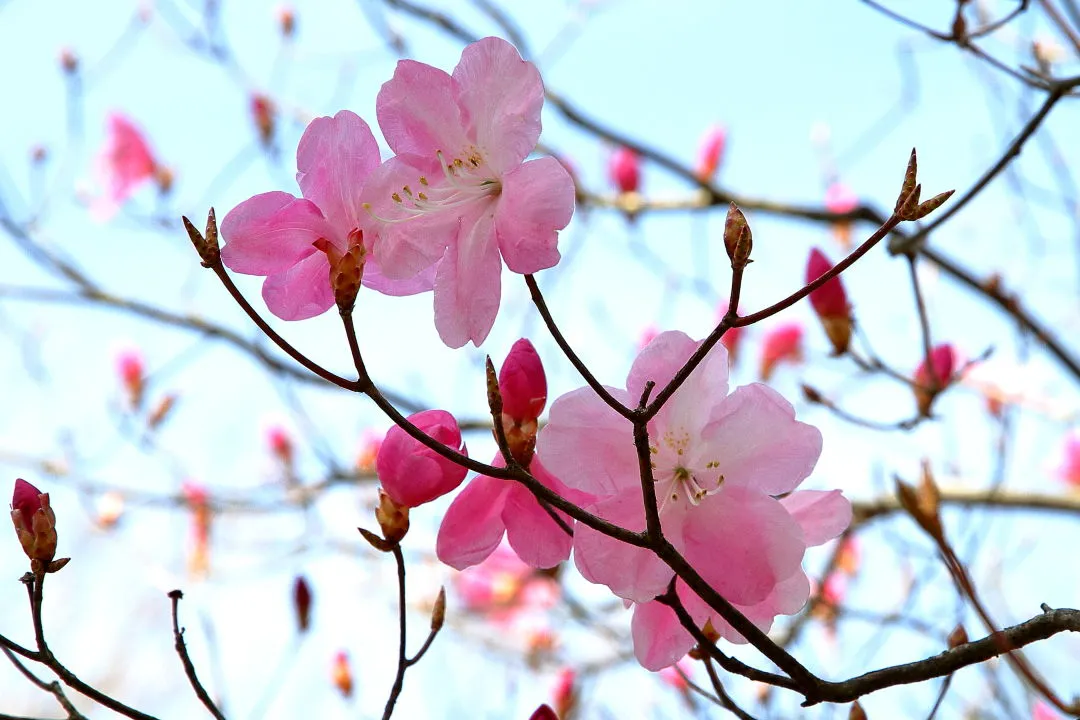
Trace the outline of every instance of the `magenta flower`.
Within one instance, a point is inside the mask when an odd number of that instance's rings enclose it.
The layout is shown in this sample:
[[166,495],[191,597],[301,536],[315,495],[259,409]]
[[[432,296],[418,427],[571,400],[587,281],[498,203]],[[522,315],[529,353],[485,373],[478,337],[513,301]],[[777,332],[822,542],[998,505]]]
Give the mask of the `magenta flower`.
[[[839,493],[829,493],[830,501],[778,501],[774,496],[791,492],[812,470],[821,451],[821,436],[817,429],[795,420],[793,407],[769,387],[755,383],[728,394],[726,351],[718,344],[649,425],[658,510],[665,536],[722,596],[741,607],[759,607],[762,616],[797,610],[796,595],[804,602],[809,589],[800,566],[807,545],[818,541],[822,526],[839,533],[850,519],[850,508]],[[645,528],[638,465],[630,424],[585,387],[560,397],[553,405],[549,423],[539,434],[538,455],[569,487],[597,496],[587,509],[612,522],[637,532]],[[575,528],[574,557],[585,579],[608,586],[619,597],[646,605],[665,590],[674,573],[649,551],[622,543],[579,524]],[[664,332],[640,353],[630,372],[625,390],[608,388],[619,401],[634,405],[650,379],[662,388],[700,345],[681,332]],[[650,660],[646,667],[661,667],[679,659],[689,646],[662,664]]]
[[[445,515],[438,534],[436,552],[441,561],[460,570],[484,561],[498,547],[505,533],[512,548],[523,561],[532,567],[551,568],[569,557],[572,540],[525,487],[512,481],[478,474],[454,500]],[[502,422],[512,454],[541,484],[579,505],[590,499],[587,495],[569,489],[543,466],[539,457],[533,455],[538,419],[546,403],[546,380],[540,360],[529,340],[522,339],[515,344],[500,370],[499,386],[504,406]],[[500,453],[494,464],[501,467],[506,465]],[[572,522],[568,516],[556,511],[568,525]]]
[[383,134],[396,155],[381,166],[366,185],[363,196],[379,237],[373,251],[387,277],[407,279],[438,262],[434,283],[435,325],[443,341],[451,347],[482,343],[492,327],[500,304],[502,261],[514,272],[525,274],[554,266],[560,258],[557,231],[566,226],[573,214],[575,190],[571,177],[557,160],[551,157],[524,162],[539,140],[544,90],[538,70],[505,41],[491,36],[467,46],[453,74],[412,60],[399,61],[392,79],[383,85],[377,100],[377,114]]
[[[431,501],[457,488],[468,472],[465,468],[442,456],[413,438],[395,424],[387,433],[379,449],[376,464],[377,475],[385,491],[396,504],[412,508]],[[442,410],[427,410],[412,415],[407,419],[436,441],[462,453],[466,452],[457,422],[451,414]]]
[[315,246],[322,241],[344,254],[352,244],[363,243],[367,254],[362,277],[363,285],[389,295],[410,295],[432,288],[433,268],[419,268],[411,276],[393,280],[384,277],[371,255],[371,240],[365,226],[373,222],[360,205],[359,196],[369,175],[380,163],[379,149],[367,123],[350,111],[341,111],[333,117],[315,118],[306,129],[297,148],[297,180],[303,195],[302,199],[281,191],[259,194],[241,203],[227,214],[221,224],[221,234],[226,243],[221,251],[222,261],[235,272],[265,276],[262,293],[270,312],[287,321],[314,317],[335,306],[328,253]]
[[612,154],[609,160],[608,173],[612,183],[620,193],[636,193],[640,188],[641,176],[639,156],[631,149],[619,146]]

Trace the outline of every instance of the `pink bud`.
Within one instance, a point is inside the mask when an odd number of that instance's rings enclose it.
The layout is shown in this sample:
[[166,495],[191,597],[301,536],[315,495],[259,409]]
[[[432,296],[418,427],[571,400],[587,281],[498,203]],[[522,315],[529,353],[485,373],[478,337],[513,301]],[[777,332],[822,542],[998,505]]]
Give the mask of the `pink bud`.
[[668,666],[658,671],[658,675],[662,679],[664,683],[681,692],[685,692],[689,690],[689,686],[686,678],[691,672],[692,666],[688,658],[685,657],[673,665]]
[[262,144],[269,144],[274,136],[276,113],[276,107],[269,96],[262,94],[254,94],[251,99],[250,104],[251,113]]
[[32,560],[32,567],[43,569],[49,565],[55,554],[57,542],[57,536],[55,528],[56,518],[49,501],[49,494],[40,492],[34,485],[20,478],[15,481],[11,507],[11,517],[19,539],[25,553]]
[[564,668],[559,672],[553,694],[553,701],[558,717],[563,718],[569,717],[577,703],[576,672],[571,668]]
[[375,471],[377,457],[383,441],[383,435],[374,430],[369,428],[364,430],[361,436],[356,461],[357,470],[364,473],[370,473]]
[[1062,453],[1062,460],[1057,469],[1058,477],[1073,486],[1080,488],[1080,432],[1073,432],[1066,437]]
[[698,178],[705,181],[711,180],[715,175],[722,161],[727,137],[727,129],[722,126],[714,126],[705,133],[699,149],[695,173]]
[[294,448],[292,440],[287,430],[280,426],[275,425],[269,428],[266,432],[266,439],[272,454],[285,466],[291,466],[293,461],[294,453]]
[[546,404],[547,389],[544,369],[540,358],[531,342],[527,339],[523,338],[515,342],[503,363],[499,375],[499,389],[502,396],[503,413],[517,420],[535,420],[540,416]]
[[952,345],[945,343],[937,346],[931,350],[929,368],[925,357],[916,370],[914,380],[916,386],[914,390],[918,408],[920,413],[925,416],[929,414],[931,406],[936,395],[948,385],[952,377],[956,360],[955,352]]
[[277,8],[277,17],[281,32],[284,37],[289,38],[294,34],[296,23],[295,12],[291,5],[282,4]]
[[305,578],[301,575],[294,580],[293,594],[294,608],[300,632],[305,632],[309,628],[312,602],[312,593],[309,585]]
[[640,187],[640,161],[638,155],[631,149],[621,146],[615,150],[610,159],[608,170],[611,181],[620,193],[633,193],[638,191]]
[[[402,429],[395,425],[387,433],[379,450],[376,462],[376,472],[386,492],[396,504],[408,507],[415,507],[435,499],[455,489],[463,480],[467,472],[465,468],[440,455],[411,437]],[[428,410],[410,416],[409,420],[436,441],[460,452],[465,452],[459,427],[451,414],[442,410]]]
[[536,709],[529,718],[529,720],[559,720],[559,716],[555,712],[550,706],[543,704]]
[[777,364],[783,361],[796,362],[801,360],[803,328],[797,323],[793,322],[777,326],[768,331],[763,340],[760,365],[760,372],[762,379],[768,380]]
[[[845,290],[839,276],[835,276],[820,287],[810,293],[810,302],[822,323],[837,355],[845,353],[849,347],[852,330],[851,312]],[[811,283],[832,269],[833,265],[819,249],[813,248],[809,257],[805,276],[806,284]]]
[[346,651],[342,650],[336,653],[333,664],[331,676],[333,684],[345,698],[351,697],[353,690],[353,676],[348,655]]
[[116,370],[128,399],[129,404],[133,408],[141,407],[145,385],[145,366],[142,354],[138,349],[126,349],[120,351],[115,358]]

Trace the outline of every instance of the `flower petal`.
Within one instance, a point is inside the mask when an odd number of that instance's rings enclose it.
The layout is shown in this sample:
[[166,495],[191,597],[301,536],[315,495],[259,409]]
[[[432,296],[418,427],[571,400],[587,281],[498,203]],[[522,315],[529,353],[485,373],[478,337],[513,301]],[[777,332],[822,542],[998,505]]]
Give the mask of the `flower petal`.
[[502,256],[510,270],[523,274],[532,273],[555,266],[560,258],[557,232],[569,223],[574,210],[575,190],[573,181],[561,163],[553,158],[548,157],[525,163],[504,175],[502,179],[502,191],[496,207],[495,224]]
[[[560,527],[540,505],[536,499],[525,487],[514,484],[508,491],[503,516],[509,542],[522,561],[535,568],[551,568],[568,559],[574,539]],[[540,479],[534,466],[533,473]]]
[[453,73],[459,103],[463,110],[469,136],[479,145],[492,168],[500,174],[521,163],[535,147],[541,131],[540,115],[544,98],[543,82],[535,65],[523,60],[515,48],[507,41],[494,37],[488,37],[466,46]]
[[343,238],[359,224],[364,214],[360,205],[360,196],[365,180],[381,163],[380,152],[376,141],[367,123],[354,113],[343,109],[333,117],[320,117],[313,120],[304,132],[297,149],[297,181],[305,198],[314,202]]
[[451,243],[437,269],[434,291],[435,324],[441,338],[448,347],[459,348],[471,340],[477,347],[482,344],[494,324],[501,298],[501,263],[495,238],[493,218],[487,211],[475,215],[463,217],[457,239]]
[[790,492],[811,473],[821,452],[822,437],[815,427],[796,421],[794,409],[783,397],[767,386],[756,383],[740,387],[714,408],[711,421],[703,432],[711,456],[720,458],[720,472],[725,476],[725,485],[752,488],[762,493],[774,495]]
[[[750,605],[763,601],[777,584],[799,570],[806,547],[799,526],[777,500],[761,493],[725,485],[718,493],[708,498],[693,512],[686,513],[680,536],[674,535],[670,538],[704,579],[729,602],[741,605]],[[665,528],[671,535],[675,529]]]
[[383,274],[378,262],[373,256],[368,256],[364,266],[362,284],[366,287],[389,296],[406,296],[428,291],[433,288],[437,265],[432,264],[411,278],[405,279],[390,279]]
[[[800,570],[788,578],[778,583],[764,600],[752,605],[736,605],[737,609],[758,628],[767,633],[771,628],[776,616],[781,614],[788,615],[798,612],[805,604],[808,598],[810,589],[809,581],[805,573]],[[690,590],[680,583],[679,595],[684,605],[697,621],[700,616],[703,623],[706,617],[719,634],[728,641],[737,644],[745,644],[747,640],[718,615]]]
[[452,502],[442,521],[437,538],[436,551],[438,558],[444,563],[459,570],[478,564],[487,558],[498,546],[503,536],[505,528],[502,518],[507,492],[514,486],[508,481],[481,475],[474,477]]
[[[538,433],[537,454],[543,458],[544,466],[568,486],[599,496],[607,496],[629,489],[638,484],[638,465],[631,424],[600,399],[590,387],[583,387],[559,397],[551,406],[549,423]],[[607,387],[617,401],[627,404],[630,399],[625,391]]]
[[318,207],[308,200],[296,198],[288,193],[277,191],[257,195],[239,204],[225,216],[220,225],[221,235],[225,242],[221,252],[223,263],[234,271],[246,274],[269,275],[280,273],[314,252],[312,244],[321,237],[337,243],[336,233],[323,216]]
[[850,503],[839,489],[830,491],[817,491],[807,490],[794,492],[780,501],[799,525],[802,530],[806,544],[810,546],[819,545],[840,535],[848,526],[852,519],[852,508]]
[[631,626],[631,631],[635,655],[642,666],[652,672],[677,663],[694,646],[695,641],[688,631],[683,628],[672,608],[655,601],[635,605]]
[[312,249],[312,254],[282,272],[268,276],[263,285],[262,293],[267,306],[273,314],[284,320],[303,320],[322,314],[334,306],[335,301],[329,280],[329,264],[326,254]]
[[[636,602],[648,602],[663,593],[673,574],[670,568],[648,550],[634,546],[608,536],[579,523],[575,528],[574,545],[575,562],[582,575],[591,582],[606,585],[617,596]],[[642,531],[645,525],[644,513],[640,495],[625,492],[602,500],[586,509],[611,522],[633,531]]]
[[434,159],[437,150],[453,155],[463,150],[470,144],[465,134],[464,125],[455,95],[454,81],[445,71],[411,60],[400,60],[397,65],[393,77],[383,85],[378,95],[376,105],[379,125],[388,144],[395,154],[414,154]]

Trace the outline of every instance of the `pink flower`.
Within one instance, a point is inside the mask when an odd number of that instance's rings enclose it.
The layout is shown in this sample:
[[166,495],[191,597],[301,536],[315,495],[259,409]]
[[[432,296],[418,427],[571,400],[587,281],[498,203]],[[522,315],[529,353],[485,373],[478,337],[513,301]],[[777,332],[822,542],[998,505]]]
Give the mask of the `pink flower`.
[[51,508],[48,493],[41,493],[35,486],[20,478],[15,481],[11,507],[11,517],[22,548],[31,561],[46,566],[52,561],[56,551],[57,539],[55,514]]
[[118,113],[111,113],[108,118],[106,141],[97,161],[99,173],[107,186],[107,197],[95,203],[95,210],[105,220],[145,182],[159,174],[159,165],[142,131],[127,117]]
[[330,279],[330,264],[327,252],[315,246],[331,248],[341,255],[353,245],[362,244],[367,252],[362,278],[363,285],[389,295],[410,295],[432,288],[433,268],[420,268],[410,277],[392,281],[385,277],[371,255],[371,233],[365,231],[372,221],[360,206],[359,196],[370,173],[380,164],[380,152],[368,125],[354,113],[342,111],[335,116],[313,119],[303,134],[297,150],[297,180],[304,198],[278,191],[259,194],[241,203],[227,214],[220,225],[225,244],[221,251],[222,261],[235,272],[265,276],[262,293],[270,311],[286,321],[313,318],[334,306],[335,298]]
[[[850,521],[850,505],[838,491],[793,493],[780,502],[774,496],[792,492],[814,467],[822,446],[818,430],[795,420],[793,407],[769,387],[757,383],[728,394],[726,352],[718,345],[649,424],[658,509],[665,536],[722,596],[744,609],[752,620],[765,625],[778,613],[793,613],[805,602],[810,588],[800,565],[806,548],[839,534]],[[630,424],[585,387],[558,398],[552,408],[549,423],[539,434],[538,454],[568,486],[597,496],[587,510],[634,532],[645,529],[638,465]],[[667,607],[651,601],[664,592],[674,573],[649,551],[624,544],[580,524],[575,529],[573,555],[585,579],[605,585],[618,596],[636,603],[633,631],[636,655],[646,668],[659,669],[683,657],[693,644],[692,638],[670,622],[675,617]],[[615,399],[633,405],[650,379],[662,388],[700,345],[681,332],[664,332],[635,359],[624,390],[609,388]],[[740,637],[687,589],[680,588],[691,613],[709,619],[720,634],[736,641]]]
[[377,115],[384,135],[395,155],[376,171],[363,191],[364,206],[377,222],[374,255],[389,278],[409,278],[437,263],[434,285],[435,325],[443,341],[451,347],[482,343],[493,325],[500,302],[502,261],[513,272],[526,274],[552,267],[560,260],[557,231],[567,226],[574,210],[574,183],[560,162],[550,157],[524,162],[539,140],[544,89],[538,70],[504,40],[487,37],[466,47],[453,74],[410,60],[399,61],[393,78],[383,85],[377,100]]
[[609,162],[608,171],[611,182],[620,193],[637,193],[640,188],[641,177],[639,156],[631,149],[620,146],[612,153]]
[[[831,342],[837,355],[845,353],[849,347],[853,325],[851,311],[841,278],[837,275],[809,294],[809,299]],[[809,284],[831,270],[834,266],[818,248],[813,248],[808,259],[804,281]]]
[[[437,555],[441,561],[459,570],[480,563],[494,551],[506,534],[513,549],[529,566],[544,568],[552,567],[568,558],[573,541],[525,487],[512,481],[478,474],[452,502],[442,522],[437,539]],[[504,404],[503,422],[512,454],[540,483],[564,497],[580,504],[587,496],[568,489],[560,480],[545,469],[540,458],[533,456],[537,426],[536,421],[546,402],[546,381],[539,358],[527,340],[518,340],[500,371],[499,385]],[[506,462],[500,454],[495,461],[496,466],[503,467]],[[572,521],[560,511],[554,511],[569,525]],[[506,407],[521,415],[507,415]]]
[[545,611],[558,602],[560,592],[558,584],[549,576],[538,572],[521,560],[508,544],[502,542],[484,561],[457,574],[454,579],[456,590],[468,611],[484,614],[497,621],[512,620],[514,615],[538,610]]
[[[675,663],[659,670],[658,675],[664,683],[681,692],[689,690],[687,679],[692,673],[692,663],[688,658],[684,657]],[[682,670],[681,674],[678,670]]]
[[727,129],[722,126],[712,126],[703,137],[699,148],[695,173],[697,177],[705,181],[713,179],[721,163],[727,139]]
[[269,145],[273,139],[275,130],[277,109],[272,99],[265,94],[257,93],[250,98],[250,111],[261,142],[265,145]]
[[763,339],[760,362],[760,375],[763,380],[768,380],[776,366],[781,362],[798,362],[802,356],[802,343],[803,329],[796,321],[775,326],[768,331]]
[[1062,452],[1062,460],[1057,469],[1057,476],[1067,483],[1080,489],[1080,433],[1074,432],[1066,436]]
[[[396,504],[407,507],[416,507],[442,496],[458,487],[468,472],[465,468],[442,456],[413,438],[395,424],[387,433],[379,449],[376,464],[376,471],[385,491]],[[407,419],[437,442],[463,453],[466,451],[457,422],[451,414],[442,410],[427,410],[412,415]]]

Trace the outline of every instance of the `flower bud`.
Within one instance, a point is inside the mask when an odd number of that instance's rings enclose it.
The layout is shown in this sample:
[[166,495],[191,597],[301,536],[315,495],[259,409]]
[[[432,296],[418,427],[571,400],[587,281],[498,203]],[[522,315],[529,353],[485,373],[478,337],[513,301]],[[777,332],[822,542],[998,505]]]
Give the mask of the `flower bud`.
[[331,677],[334,685],[345,698],[351,697],[353,690],[353,677],[350,663],[348,655],[346,651],[342,650],[336,653],[333,664]]
[[141,350],[129,348],[120,351],[115,358],[116,371],[128,400],[128,404],[133,410],[141,407],[145,389],[145,365]]
[[24,551],[31,561],[32,567],[35,571],[45,571],[50,565],[56,552],[57,536],[55,528],[56,518],[51,508],[48,494],[40,492],[35,486],[20,478],[15,481],[11,507],[11,516],[16,532]]
[[553,694],[553,701],[557,716],[563,720],[570,717],[577,705],[578,695],[575,671],[571,668],[564,668],[559,672]]
[[284,468],[288,468],[292,467],[294,456],[294,447],[292,439],[287,430],[280,426],[275,425],[267,429],[266,436],[267,443],[272,454]]
[[529,340],[522,338],[513,345],[500,370],[498,384],[502,402],[502,422],[508,445],[514,459],[524,467],[528,467],[534,451],[537,432],[537,420],[546,405],[547,392],[545,372],[539,356]]
[[277,18],[281,33],[284,38],[291,38],[295,32],[296,24],[295,11],[291,5],[283,4],[277,10]]
[[767,381],[771,376],[776,366],[783,361],[794,362],[801,360],[802,354],[802,327],[797,323],[788,323],[775,327],[767,332],[763,340],[760,363],[760,375],[762,379]]
[[611,182],[620,193],[624,194],[635,193],[639,191],[641,178],[639,156],[631,149],[621,146],[615,150],[610,159],[608,169]]
[[[809,299],[833,346],[835,355],[841,355],[846,352],[850,344],[853,322],[850,308],[844,287],[838,275],[810,293]],[[811,283],[832,269],[833,265],[819,249],[813,248],[809,257],[805,276],[806,284]]]
[[536,709],[529,718],[529,720],[561,720],[555,712],[550,706],[543,704]]
[[[379,450],[376,462],[376,472],[385,491],[399,506],[414,507],[426,503],[454,490],[463,480],[467,472],[465,468],[444,457],[407,434],[403,429],[395,425],[387,433]],[[428,410],[410,416],[409,421],[437,442],[464,453],[465,449],[457,422],[451,414],[442,410]]]
[[301,633],[306,632],[310,625],[310,619],[313,596],[309,584],[302,575],[295,578],[293,590],[293,596],[294,608],[298,626]]
[[380,488],[379,493],[379,503],[375,511],[376,518],[385,539],[394,544],[400,543],[409,530],[409,507],[396,503],[384,489]]
[[711,181],[715,176],[722,162],[727,136],[727,129],[723,126],[713,126],[706,133],[702,139],[699,149],[695,171],[695,175],[702,181]]
[[925,358],[916,370],[914,379],[915,385],[914,391],[918,409],[921,415],[928,416],[934,399],[950,382],[956,361],[955,352],[951,344],[941,344],[932,349],[929,358],[929,366]]
[[752,234],[744,215],[733,201],[729,207],[725,223],[724,234],[725,247],[733,269],[745,267],[751,261],[749,257],[752,250]]
[[269,96],[262,94],[255,94],[251,97],[250,110],[259,138],[263,145],[270,145],[274,136],[276,122],[276,107]]
[[312,244],[317,248],[327,254],[329,263],[329,280],[339,311],[343,314],[351,312],[361,285],[367,251],[363,242],[363,231],[354,228],[348,235],[348,248],[343,254],[336,245],[321,237]]

